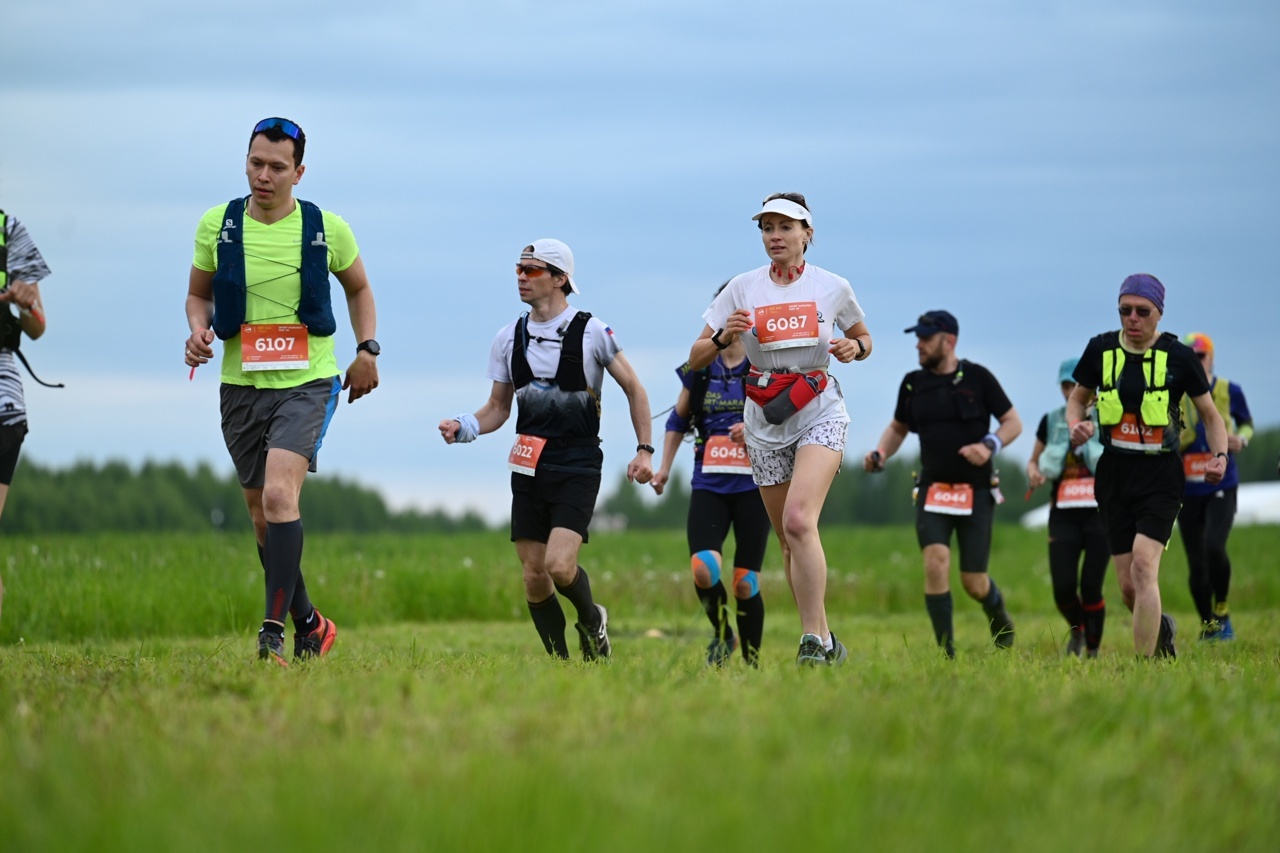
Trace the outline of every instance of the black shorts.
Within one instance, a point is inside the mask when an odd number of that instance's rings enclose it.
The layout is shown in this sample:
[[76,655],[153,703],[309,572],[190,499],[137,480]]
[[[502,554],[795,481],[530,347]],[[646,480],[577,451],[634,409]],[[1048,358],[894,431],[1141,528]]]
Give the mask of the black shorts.
[[318,452],[334,412],[341,389],[341,378],[333,377],[316,380],[287,389],[264,389],[223,383],[220,393],[224,440],[243,488],[262,488],[265,483],[266,451],[277,448],[290,450],[309,460],[309,471],[315,472]]
[[10,486],[15,472],[19,457],[20,450],[28,430],[26,421],[16,424],[0,427],[0,485]]
[[969,516],[952,515],[926,511],[924,507],[923,494],[926,487],[921,485],[921,496],[916,505],[916,525],[918,544],[921,549],[929,545],[943,545],[949,548],[952,534],[956,535],[959,557],[960,571],[968,573],[987,573],[990,554],[995,501],[992,491],[988,488],[974,487],[974,510]]
[[687,537],[690,555],[707,550],[721,553],[731,524],[733,529],[735,543],[731,566],[758,572],[762,565],[771,529],[769,516],[757,489],[724,495],[705,489],[694,489],[691,494],[687,525]]
[[1180,509],[1185,482],[1181,457],[1171,452],[1148,455],[1128,454],[1108,449],[1099,460],[1095,476],[1095,491],[1110,550],[1113,555],[1133,552],[1135,536],[1140,533],[1167,546]]
[[601,474],[578,471],[565,471],[540,468],[533,476],[512,472],[511,477],[511,541],[526,539],[546,543],[553,528],[565,528],[580,534],[584,543],[588,541],[588,527],[592,517],[601,482]]

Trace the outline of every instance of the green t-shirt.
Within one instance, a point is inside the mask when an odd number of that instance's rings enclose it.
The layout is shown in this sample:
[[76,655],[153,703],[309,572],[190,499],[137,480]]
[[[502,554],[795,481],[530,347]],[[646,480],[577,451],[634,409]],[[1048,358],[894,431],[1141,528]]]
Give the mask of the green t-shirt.
[[[302,206],[295,203],[294,210],[282,220],[269,226],[246,215],[242,219],[247,291],[244,323],[295,324],[299,322],[296,311],[300,299],[302,246]],[[221,378],[224,383],[262,388],[292,388],[314,380],[337,376],[340,372],[334,352],[334,337],[308,335],[309,365],[308,369],[242,371],[240,334],[225,341]],[[328,211],[322,211],[330,272],[340,272],[350,267],[358,256],[359,250],[350,227],[341,217]],[[217,249],[226,205],[222,204],[206,211],[197,227],[193,264],[196,268],[211,272],[217,269]]]

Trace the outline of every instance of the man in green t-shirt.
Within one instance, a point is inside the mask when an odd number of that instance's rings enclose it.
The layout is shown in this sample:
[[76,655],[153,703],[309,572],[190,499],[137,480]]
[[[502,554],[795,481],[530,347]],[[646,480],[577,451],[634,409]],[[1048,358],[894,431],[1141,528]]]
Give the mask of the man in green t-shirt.
[[[214,358],[215,329],[224,342],[221,387],[222,428],[253,522],[266,581],[266,611],[258,642],[258,657],[286,666],[283,635],[286,611],[295,622],[294,658],[325,655],[336,637],[336,626],[317,611],[309,599],[300,569],[303,537],[298,498],[306,473],[316,470],[316,457],[341,390],[347,389],[352,403],[378,386],[375,300],[351,228],[339,217],[293,197],[293,188],[302,180],[306,136],[294,121],[271,117],[257,124],[251,134],[246,167],[250,196],[209,209],[198,224],[185,308],[191,334],[185,344],[185,362],[192,370]],[[334,322],[328,294],[330,272],[342,284],[357,345],[355,356],[342,379],[334,351]],[[318,271],[307,259],[327,254]]]

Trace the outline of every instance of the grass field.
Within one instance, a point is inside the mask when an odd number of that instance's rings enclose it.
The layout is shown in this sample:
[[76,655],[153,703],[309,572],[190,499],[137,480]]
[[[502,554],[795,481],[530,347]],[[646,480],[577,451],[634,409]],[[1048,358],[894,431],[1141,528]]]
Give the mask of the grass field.
[[0,850],[724,850],[1074,850],[1272,850],[1280,833],[1280,727],[1278,530],[1244,527],[1233,534],[1236,643],[1197,644],[1178,543],[1167,553],[1161,584],[1184,633],[1177,662],[1139,662],[1131,656],[1130,622],[1111,577],[1104,654],[1094,663],[1061,657],[1063,625],[1051,606],[1042,533],[1000,529],[992,565],[1019,629],[1011,654],[991,648],[976,604],[957,598],[958,661],[938,657],[921,603],[919,558],[908,530],[828,530],[831,622],[852,653],[838,671],[796,671],[797,618],[776,565],[764,574],[768,621],[762,670],[708,671],[700,664],[707,631],[692,594],[682,534],[600,534],[583,552],[598,598],[610,608],[616,660],[602,667],[546,660],[527,620],[513,551],[502,535],[362,540],[312,535],[304,562],[313,596],[342,629],[332,654],[310,665],[281,670],[256,664],[252,640],[261,605],[261,575],[249,543],[214,537],[4,539],[6,599],[0,630]]

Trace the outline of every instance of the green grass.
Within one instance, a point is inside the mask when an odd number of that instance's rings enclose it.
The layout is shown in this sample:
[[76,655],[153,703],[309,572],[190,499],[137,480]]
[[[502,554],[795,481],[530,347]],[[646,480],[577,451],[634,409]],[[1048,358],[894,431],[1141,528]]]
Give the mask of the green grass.
[[[355,539],[312,535],[306,559],[309,585],[342,629],[333,654],[311,665],[279,670],[253,660],[252,630],[261,600],[260,573],[248,543],[216,538],[6,540],[5,601],[0,648],[0,850],[592,850],[849,849],[890,850],[1271,849],[1280,827],[1276,809],[1280,778],[1279,596],[1274,588],[1276,531],[1245,527],[1235,532],[1237,642],[1210,646],[1184,637],[1177,662],[1139,662],[1132,657],[1129,619],[1109,578],[1109,617],[1102,658],[1088,663],[1061,657],[1063,627],[1050,602],[1042,533],[999,530],[993,570],[1009,598],[1019,634],[1011,654],[990,647],[978,605],[957,597],[958,661],[938,657],[921,603],[920,568],[909,530],[828,531],[832,623],[852,653],[839,671],[797,671],[792,663],[798,628],[795,610],[773,566],[765,576],[768,616],[763,669],[709,672],[700,664],[707,630],[691,593],[682,535],[600,536],[583,553],[599,598],[610,607],[617,660],[604,666],[552,662],[542,654],[523,608],[513,548],[499,536]],[[1166,604],[1194,634],[1177,544],[1162,569]]]

